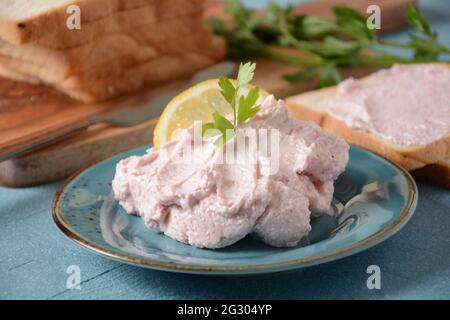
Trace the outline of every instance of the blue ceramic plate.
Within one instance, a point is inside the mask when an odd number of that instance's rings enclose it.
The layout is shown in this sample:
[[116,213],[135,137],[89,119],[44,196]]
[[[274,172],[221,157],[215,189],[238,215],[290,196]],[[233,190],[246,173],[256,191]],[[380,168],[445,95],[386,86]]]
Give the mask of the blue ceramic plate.
[[111,196],[111,184],[115,171],[115,166],[118,161],[131,155],[144,154],[147,148],[141,148],[109,159],[95,165],[71,177],[57,193],[53,205],[53,217],[59,228],[71,239],[94,252],[119,261],[139,266],[162,270],[187,273],[228,275],[233,274],[251,274],[275,272],[320,264],[342,258],[369,248],[390,237],[402,228],[412,216],[417,200],[417,189],[413,180],[407,172],[384,159],[360,148],[352,147],[350,153],[350,160],[347,169],[336,182],[336,188],[330,215],[325,215],[312,221],[312,232],[298,247],[281,249],[271,247],[247,238],[228,248],[217,250],[198,249],[178,242],[144,225],[142,219],[125,213]]

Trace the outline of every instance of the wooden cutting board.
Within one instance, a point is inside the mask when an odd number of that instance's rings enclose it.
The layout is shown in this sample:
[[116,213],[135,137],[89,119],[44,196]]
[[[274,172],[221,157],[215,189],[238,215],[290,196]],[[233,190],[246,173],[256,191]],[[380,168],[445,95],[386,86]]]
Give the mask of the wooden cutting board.
[[[0,185],[19,187],[44,183],[61,179],[94,162],[118,153],[151,143],[153,127],[157,120],[155,119],[131,128],[114,127],[107,125],[95,125],[86,130],[52,145],[26,155],[0,163]],[[27,134],[38,132],[45,134],[63,127],[77,119],[84,119],[92,115],[108,109],[118,103],[123,103],[123,98],[99,104],[82,104],[44,86],[36,86],[0,79],[0,139],[27,139]],[[327,16],[331,14],[333,5],[347,5],[364,12],[368,5],[376,3],[382,8],[382,23],[385,32],[405,25],[406,6],[412,0],[384,0],[376,1],[358,0],[350,1],[328,0],[297,6],[296,12]],[[265,60],[259,60],[255,83],[280,98],[314,88],[312,83],[292,85],[282,79],[281,75],[298,71],[296,67]],[[223,16],[223,1],[211,1],[207,15]],[[345,76],[360,77],[374,71],[370,68],[354,68],[344,72]],[[141,95],[156,95],[172,83],[163,87],[148,89],[134,95],[133,100]]]

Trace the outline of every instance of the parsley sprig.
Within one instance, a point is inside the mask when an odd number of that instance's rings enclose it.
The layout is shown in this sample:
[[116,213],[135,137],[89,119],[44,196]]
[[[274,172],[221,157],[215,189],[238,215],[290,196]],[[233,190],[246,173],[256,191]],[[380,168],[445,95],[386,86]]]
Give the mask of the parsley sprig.
[[246,95],[241,94],[241,89],[253,80],[256,64],[248,62],[244,64],[240,64],[237,80],[233,81],[225,77],[219,77],[219,86],[221,89],[221,94],[230,105],[233,112],[233,117],[232,121],[217,112],[212,112],[213,122],[209,123],[203,124],[202,129],[203,136],[207,138],[216,137],[215,145],[220,146],[235,136],[238,126],[245,122],[256,114],[260,110],[260,106],[255,105],[259,99],[260,93],[260,89],[257,85],[251,88]]
[[[228,45],[228,54],[231,59],[242,60],[248,60],[262,57],[298,66],[300,71],[284,76],[287,81],[295,83],[317,78],[317,87],[331,86],[340,82],[342,78],[338,68],[357,66],[387,67],[397,63],[406,63],[429,62],[437,61],[450,54],[450,49],[438,42],[438,36],[430,27],[424,16],[416,6],[410,5],[407,10],[407,19],[409,24],[413,29],[407,42],[396,42],[383,40],[378,37],[375,31],[367,28],[366,17],[351,8],[343,7],[334,7],[334,18],[330,19],[309,15],[295,15],[292,6],[283,7],[271,2],[267,7],[263,14],[257,14],[242,5],[239,0],[228,0],[226,10],[231,19],[227,21],[213,18],[209,21],[216,33],[226,38]],[[389,52],[390,47],[406,50],[412,53],[410,58],[403,57]],[[296,48],[303,54],[299,55],[288,53],[282,47]],[[372,49],[369,55],[367,48]]]

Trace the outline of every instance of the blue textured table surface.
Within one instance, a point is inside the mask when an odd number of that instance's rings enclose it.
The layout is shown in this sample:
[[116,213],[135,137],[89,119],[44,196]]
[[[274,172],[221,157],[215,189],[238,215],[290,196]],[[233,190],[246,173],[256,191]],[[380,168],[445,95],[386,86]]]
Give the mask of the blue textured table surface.
[[[419,184],[419,202],[415,216],[403,230],[387,241],[362,253],[336,262],[292,272],[271,275],[235,278],[204,277],[166,273],[148,270],[122,264],[97,256],[79,247],[66,238],[58,230],[51,219],[51,202],[54,194],[60,183],[24,189],[0,188],[0,298],[15,299],[340,299],[381,299],[450,298],[450,191]],[[445,43],[450,45],[450,2],[442,0],[421,1],[424,12]],[[381,270],[381,290],[368,290],[366,284],[368,276],[366,270],[369,265],[378,265]],[[67,268],[72,265],[80,266],[81,273],[81,290],[67,290]],[[391,39],[405,39],[405,32],[398,32],[387,37]],[[246,1],[260,4],[265,1]]]

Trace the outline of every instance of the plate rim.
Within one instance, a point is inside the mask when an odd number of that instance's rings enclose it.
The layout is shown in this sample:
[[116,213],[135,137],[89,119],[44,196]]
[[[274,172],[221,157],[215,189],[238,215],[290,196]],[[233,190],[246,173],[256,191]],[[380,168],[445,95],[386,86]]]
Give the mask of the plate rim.
[[204,266],[154,261],[131,256],[103,248],[92,241],[86,239],[70,227],[64,220],[61,213],[60,208],[61,199],[66,187],[82,174],[97,165],[118,156],[138,150],[148,146],[143,144],[143,146],[96,161],[78,170],[65,180],[62,186],[60,186],[56,192],[52,202],[52,217],[54,222],[60,231],[72,241],[94,253],[126,264],[158,270],[171,272],[200,274],[204,273],[213,274],[253,274],[293,270],[334,261],[338,259],[344,258],[368,249],[382,242],[395,234],[404,227],[413,215],[417,206],[418,194],[417,185],[409,172],[390,160],[385,158],[380,155],[360,146],[351,145],[351,148],[358,149],[368,153],[380,159],[385,161],[394,167],[402,174],[406,181],[408,188],[408,197],[402,210],[399,215],[386,226],[372,235],[366,238],[334,251],[306,257],[279,262],[240,266]]

